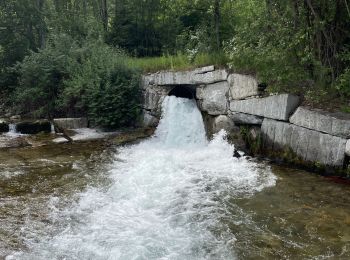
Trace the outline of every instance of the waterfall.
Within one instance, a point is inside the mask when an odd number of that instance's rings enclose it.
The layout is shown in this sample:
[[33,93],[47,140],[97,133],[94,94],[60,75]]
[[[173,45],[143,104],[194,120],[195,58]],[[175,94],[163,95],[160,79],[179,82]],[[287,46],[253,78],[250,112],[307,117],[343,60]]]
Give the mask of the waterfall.
[[[115,160],[109,166],[108,176],[111,185],[100,188],[88,188],[79,195],[79,199],[74,201],[71,206],[57,213],[58,209],[53,210],[52,223],[58,227],[55,234],[29,235],[24,239],[28,249],[14,254],[7,259],[234,259],[235,236],[230,230],[228,219],[233,219],[231,198],[249,196],[275,183],[275,178],[269,169],[264,169],[243,157],[238,159],[232,156],[235,147],[226,141],[224,130],[217,134],[211,141],[207,141],[202,118],[194,100],[179,98],[171,96],[164,99],[163,106],[163,114],[155,136],[138,144],[118,148],[114,156]],[[56,197],[48,206],[52,208],[61,203]],[[35,229],[32,234],[38,234]]]
[[170,146],[199,145],[204,145],[207,143],[205,129],[201,114],[197,107],[196,103],[194,99],[181,98],[177,98],[173,96],[167,96],[162,105],[163,114],[159,125],[156,131],[156,136],[162,144]]
[[20,133],[17,132],[17,129],[16,124],[12,123],[10,124],[9,125],[9,130],[7,134],[7,135],[12,136],[16,136]]

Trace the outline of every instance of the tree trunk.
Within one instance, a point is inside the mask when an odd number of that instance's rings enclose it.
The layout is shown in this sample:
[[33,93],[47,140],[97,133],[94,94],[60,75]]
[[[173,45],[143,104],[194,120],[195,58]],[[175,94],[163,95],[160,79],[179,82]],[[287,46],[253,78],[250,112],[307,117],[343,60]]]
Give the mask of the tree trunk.
[[101,0],[101,4],[100,9],[101,18],[105,32],[106,31],[108,30],[108,13],[107,4],[107,0]]
[[39,40],[40,41],[39,45],[41,49],[45,48],[46,42],[46,30],[45,25],[44,16],[42,12],[43,12],[44,4],[44,0],[37,0],[37,6],[39,11],[40,19],[39,30],[38,28]]
[[219,50],[221,46],[220,31],[220,23],[221,19],[220,6],[220,0],[214,0],[214,22],[215,28],[216,44],[216,48]]

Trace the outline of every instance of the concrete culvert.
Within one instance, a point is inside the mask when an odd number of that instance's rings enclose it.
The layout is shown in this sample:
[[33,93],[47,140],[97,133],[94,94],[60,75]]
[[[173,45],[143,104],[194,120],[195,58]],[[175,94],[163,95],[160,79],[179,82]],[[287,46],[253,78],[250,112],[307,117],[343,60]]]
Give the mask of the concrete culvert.
[[168,95],[170,96],[174,96],[183,98],[194,99],[195,97],[195,89],[185,86],[176,86],[170,91]]

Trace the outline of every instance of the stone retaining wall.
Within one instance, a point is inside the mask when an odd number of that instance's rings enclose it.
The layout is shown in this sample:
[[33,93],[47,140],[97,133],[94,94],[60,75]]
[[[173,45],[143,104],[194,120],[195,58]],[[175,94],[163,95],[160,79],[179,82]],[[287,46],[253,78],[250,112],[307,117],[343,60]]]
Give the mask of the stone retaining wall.
[[189,71],[177,72],[167,71],[144,75],[142,79],[144,102],[143,106],[144,112],[144,126],[154,126],[158,123],[161,113],[161,104],[163,100],[175,86],[185,86],[195,90],[198,106],[205,116],[205,121],[208,132],[214,133],[223,128],[229,131],[237,131],[237,126],[254,127],[254,131],[261,126],[262,149],[282,152],[290,149],[294,154],[304,161],[314,164],[342,168],[347,161],[346,157],[350,155],[350,115],[342,113],[330,113],[305,107],[300,107],[300,97],[289,94],[282,94],[269,96],[259,91],[257,79],[253,76],[234,73],[230,73],[222,69],[215,69],[213,65]]

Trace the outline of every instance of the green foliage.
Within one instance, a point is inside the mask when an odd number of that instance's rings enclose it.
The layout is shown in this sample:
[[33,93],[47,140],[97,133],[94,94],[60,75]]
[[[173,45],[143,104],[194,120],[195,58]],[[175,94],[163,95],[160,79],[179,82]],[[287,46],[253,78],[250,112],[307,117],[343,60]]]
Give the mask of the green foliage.
[[80,44],[67,35],[57,35],[50,39],[46,48],[28,56],[24,60],[19,66],[20,75],[20,86],[16,93],[16,100],[24,113],[30,113],[35,116],[51,118],[58,115],[73,116],[88,115],[94,123],[106,127],[117,127],[130,125],[137,117],[139,110],[138,106],[139,102],[138,83],[139,73],[135,70],[129,69],[124,61],[125,57],[123,53],[106,45],[102,42],[91,39]]
[[114,128],[134,125],[139,114],[140,108],[139,97],[141,96],[139,92],[139,77],[137,73],[135,73],[124,67],[120,67],[102,81],[101,82],[98,88],[94,88],[90,90],[85,99],[88,103],[88,114],[93,123],[108,128]]
[[[111,27],[107,35],[107,42],[113,45],[123,47],[130,55],[139,57],[150,56],[158,56],[166,54],[174,55],[180,51],[187,54],[195,54],[203,52],[218,51],[217,40],[217,36],[220,41],[228,40],[232,35],[230,32],[229,19],[214,20],[215,15],[220,15],[215,12],[214,4],[218,4],[224,12],[228,13],[230,1],[209,0],[193,1],[184,0],[172,1],[151,0],[147,1],[131,0],[115,0],[115,12],[112,20]],[[219,31],[214,30],[218,26]]]
[[237,0],[234,5],[235,12],[233,17],[235,33],[233,39],[225,44],[225,49],[232,59],[231,65],[234,70],[257,74],[260,80],[268,84],[270,92],[294,92],[315,100],[320,100],[327,95],[349,97],[349,60],[344,59],[344,50],[348,49],[345,44],[350,41],[350,33],[348,25],[349,15],[346,11],[345,2],[319,1],[279,1]]
[[7,1],[0,1],[0,91],[12,88],[17,84],[17,76],[16,71],[11,68],[16,64],[16,62],[21,61],[31,50],[36,51],[41,45],[41,37],[45,29],[45,25],[43,21],[43,17],[40,11],[40,6],[37,4],[41,1],[19,0],[9,0]]
[[198,67],[210,65],[215,65],[218,67],[222,67],[226,65],[229,60],[227,56],[222,52],[214,52],[212,53],[199,53],[192,59],[187,55],[180,53],[176,55],[165,55],[158,57],[131,58],[127,58],[127,63],[130,68],[137,68],[145,72],[155,72],[161,70],[181,70],[192,69]]

